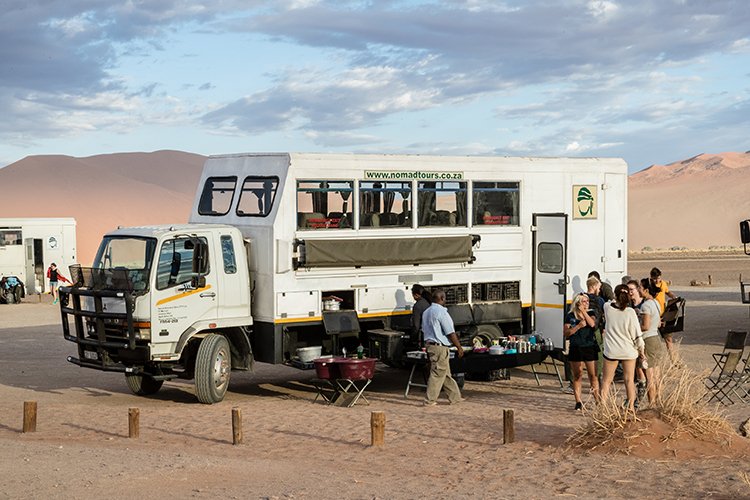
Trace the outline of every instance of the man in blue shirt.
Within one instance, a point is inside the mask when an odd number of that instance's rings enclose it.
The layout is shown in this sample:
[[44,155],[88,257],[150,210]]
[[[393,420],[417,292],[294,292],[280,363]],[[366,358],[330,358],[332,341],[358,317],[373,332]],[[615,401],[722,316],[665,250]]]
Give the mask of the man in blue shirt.
[[441,389],[444,389],[451,405],[463,401],[458,385],[450,374],[449,358],[451,343],[457,348],[457,354],[460,359],[463,355],[463,350],[459,342],[452,319],[445,306],[446,296],[442,289],[438,289],[433,293],[431,306],[422,314],[422,328],[426,349],[430,362],[430,375],[428,380],[425,406],[431,406],[436,405]]

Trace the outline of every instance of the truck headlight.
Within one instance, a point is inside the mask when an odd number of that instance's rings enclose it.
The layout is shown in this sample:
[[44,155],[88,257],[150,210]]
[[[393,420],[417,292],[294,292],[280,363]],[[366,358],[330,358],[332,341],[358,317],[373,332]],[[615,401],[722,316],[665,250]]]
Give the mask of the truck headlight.
[[135,331],[135,333],[136,339],[145,340],[151,341],[151,329],[149,328],[140,328]]

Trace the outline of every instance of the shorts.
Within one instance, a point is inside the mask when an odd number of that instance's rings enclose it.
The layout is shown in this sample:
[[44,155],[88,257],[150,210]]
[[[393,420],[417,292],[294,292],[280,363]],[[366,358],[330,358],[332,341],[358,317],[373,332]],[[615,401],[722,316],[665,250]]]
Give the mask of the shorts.
[[56,281],[51,281],[49,282],[50,286],[50,290],[56,290],[58,287],[58,282]]
[[599,347],[596,345],[592,346],[570,346],[568,355],[567,357],[568,361],[582,362],[593,361],[597,361],[599,353]]
[[658,335],[655,335],[650,337],[643,339],[645,344],[645,352],[649,367],[658,367],[665,353],[665,347],[662,340]]

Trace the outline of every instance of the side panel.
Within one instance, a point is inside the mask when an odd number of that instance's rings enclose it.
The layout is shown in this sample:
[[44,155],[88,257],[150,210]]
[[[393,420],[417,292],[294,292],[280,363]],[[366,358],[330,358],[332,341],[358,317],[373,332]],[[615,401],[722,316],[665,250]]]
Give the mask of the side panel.
[[625,266],[627,249],[627,198],[626,194],[627,186],[627,177],[623,174],[606,173],[605,178],[605,188],[603,192],[606,223],[604,227],[605,237],[604,272],[624,274],[626,270]]
[[533,295],[534,319],[534,325],[537,332],[546,337],[551,338],[555,346],[559,347],[563,345],[563,324],[565,309],[567,286],[567,214],[533,214],[533,225],[536,229],[534,233],[533,256],[534,269],[533,274],[534,291]]

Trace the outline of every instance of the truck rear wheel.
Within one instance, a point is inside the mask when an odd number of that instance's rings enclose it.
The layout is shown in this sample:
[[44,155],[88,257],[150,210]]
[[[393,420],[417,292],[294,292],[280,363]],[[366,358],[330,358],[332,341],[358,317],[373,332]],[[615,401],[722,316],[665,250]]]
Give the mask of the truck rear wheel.
[[198,401],[205,404],[212,404],[222,401],[229,384],[231,369],[231,357],[229,344],[225,337],[215,334],[208,334],[201,342],[198,349],[195,366],[195,388]]
[[163,380],[156,380],[149,376],[141,375],[126,375],[126,381],[129,388],[135,395],[144,396],[153,395],[159,391],[163,384]]

